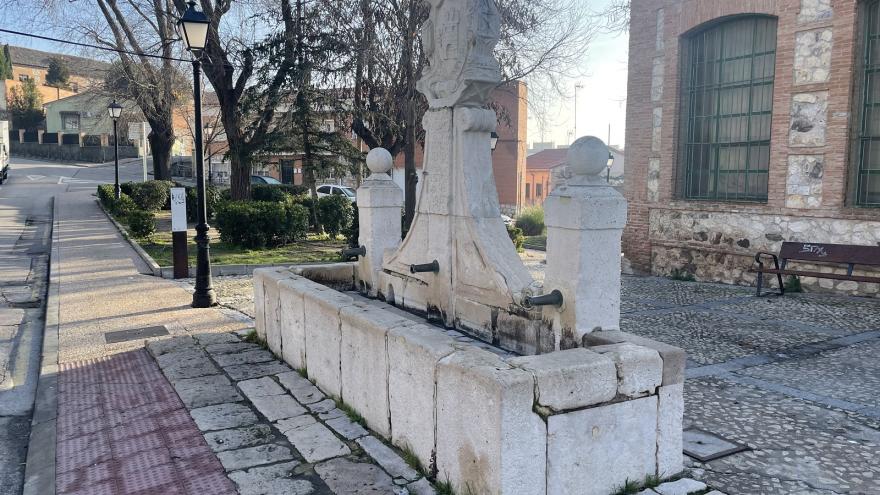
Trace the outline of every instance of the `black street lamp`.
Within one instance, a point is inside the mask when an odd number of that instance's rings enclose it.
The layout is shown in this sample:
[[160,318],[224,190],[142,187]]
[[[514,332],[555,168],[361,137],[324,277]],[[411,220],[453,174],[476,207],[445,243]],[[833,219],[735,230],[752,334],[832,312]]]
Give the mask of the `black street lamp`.
[[607,168],[606,179],[606,183],[610,183],[610,177],[611,169],[613,165],[615,158],[612,152],[609,151],[609,156],[606,164]]
[[206,146],[206,150],[208,155],[207,163],[208,169],[208,176],[207,180],[209,185],[213,185],[212,156],[211,145],[213,140],[214,134],[214,127],[210,123],[206,123],[204,127],[205,134],[207,134],[208,138],[208,142]]
[[203,152],[201,104],[201,89],[200,84],[201,76],[200,59],[206,43],[208,29],[210,22],[206,15],[195,8],[195,2],[191,0],[188,4],[188,8],[178,22],[177,26],[188,50],[193,56],[194,111],[195,117],[194,127],[195,133],[195,140],[197,196],[197,220],[195,241],[197,245],[196,275],[192,306],[198,308],[210,307],[217,304],[216,295],[212,286],[207,217]]
[[490,135],[490,148],[492,152],[496,149],[499,138],[498,134],[494,131],[492,131]]
[[122,106],[120,105],[114,100],[108,107],[108,112],[110,117],[113,121],[114,137],[114,151],[115,173],[115,199],[120,199],[121,191],[119,180],[118,140],[118,120],[121,116],[122,110]]

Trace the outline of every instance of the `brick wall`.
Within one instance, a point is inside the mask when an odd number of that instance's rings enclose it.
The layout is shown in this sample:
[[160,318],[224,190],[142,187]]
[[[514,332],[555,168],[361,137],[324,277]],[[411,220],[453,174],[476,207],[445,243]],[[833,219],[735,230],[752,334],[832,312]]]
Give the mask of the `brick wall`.
[[[748,283],[752,276],[746,273],[756,249],[777,250],[782,240],[868,244],[880,241],[880,209],[853,207],[851,195],[853,169],[858,167],[858,155],[853,151],[855,115],[858,95],[853,88],[861,76],[858,65],[861,42],[857,17],[861,4],[855,0],[644,0],[632,3],[626,140],[627,168],[625,194],[629,202],[628,224],[624,234],[624,251],[636,267],[665,275],[675,268],[686,268],[700,279]],[[682,200],[675,192],[675,179],[678,168],[685,165],[678,155],[679,131],[680,47],[687,35],[713,21],[742,14],[771,15],[778,19],[774,97],[772,123],[768,196],[767,203],[731,203]],[[792,122],[808,115],[810,132],[792,131]],[[854,289],[847,283],[844,291],[877,293],[877,286]],[[827,96],[827,110],[822,111],[822,103]]]

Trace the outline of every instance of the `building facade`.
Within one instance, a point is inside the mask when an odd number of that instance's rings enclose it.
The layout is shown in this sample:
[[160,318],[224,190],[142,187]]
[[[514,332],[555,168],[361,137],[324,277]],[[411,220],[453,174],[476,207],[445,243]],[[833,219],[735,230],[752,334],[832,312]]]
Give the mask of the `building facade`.
[[[757,251],[777,251],[783,241],[874,245],[880,241],[880,0],[643,0],[632,2],[626,143],[628,166],[625,193],[630,205],[623,249],[635,267],[666,276],[676,269],[691,272],[697,279],[746,284],[755,282],[749,270]],[[878,285],[805,278],[802,284],[849,293],[878,294]]]
[[[18,87],[27,80],[33,80],[42,97],[43,103],[47,103],[72,96],[92,88],[100,84],[104,79],[111,66],[108,63],[80,57],[48,52],[10,45],[0,47],[11,67],[11,78],[0,81],[0,110],[6,109],[8,100],[12,93],[12,89]],[[53,58],[61,61],[69,70],[69,81],[67,86],[63,88],[49,86],[46,81],[50,63]]]

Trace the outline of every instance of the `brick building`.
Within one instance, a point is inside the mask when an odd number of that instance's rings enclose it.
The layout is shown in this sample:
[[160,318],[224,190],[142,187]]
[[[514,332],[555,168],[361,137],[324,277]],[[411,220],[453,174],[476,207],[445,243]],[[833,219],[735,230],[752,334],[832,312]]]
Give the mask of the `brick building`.
[[[111,66],[108,63],[80,57],[48,52],[10,45],[0,46],[11,69],[11,79],[0,80],[0,109],[5,109],[13,88],[19,87],[25,80],[34,80],[45,104],[53,101],[72,96],[96,86],[103,81]],[[69,71],[69,85],[65,88],[59,88],[46,85],[46,79],[50,63],[53,58],[60,60],[65,64]]]
[[[777,251],[783,240],[872,245],[880,242],[880,38],[880,0],[644,0],[632,2],[626,143],[628,164],[625,194],[629,202],[629,216],[623,248],[634,266],[663,276],[678,268],[691,272],[697,279],[737,283],[754,283],[754,274],[747,273],[756,251]],[[877,294],[878,285],[804,278],[801,283],[844,292]]]

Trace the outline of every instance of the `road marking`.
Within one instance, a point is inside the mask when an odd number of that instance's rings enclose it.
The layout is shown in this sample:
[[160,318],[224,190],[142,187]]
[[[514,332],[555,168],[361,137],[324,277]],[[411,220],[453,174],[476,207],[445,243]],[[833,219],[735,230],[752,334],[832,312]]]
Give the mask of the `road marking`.
[[28,175],[26,176],[29,180],[34,181],[40,180],[46,178],[46,176],[42,175]]

